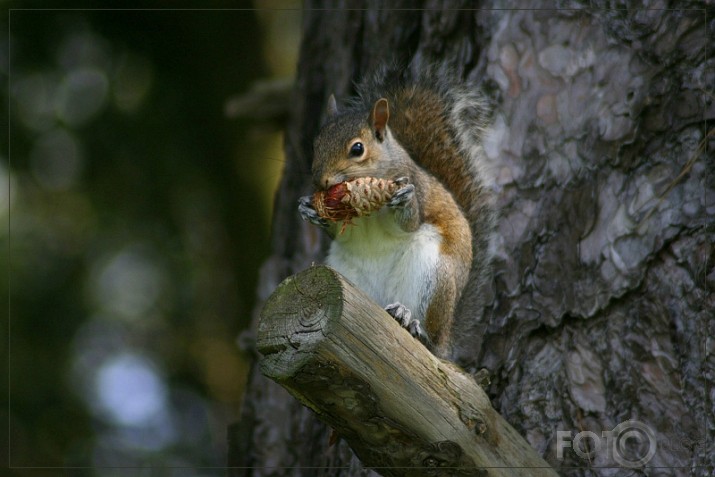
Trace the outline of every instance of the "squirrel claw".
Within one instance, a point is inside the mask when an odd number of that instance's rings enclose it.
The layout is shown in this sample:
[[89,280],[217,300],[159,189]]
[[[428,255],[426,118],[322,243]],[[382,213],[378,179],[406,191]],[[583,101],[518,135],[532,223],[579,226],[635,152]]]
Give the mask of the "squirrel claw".
[[[407,204],[414,196],[414,192],[415,188],[413,184],[407,184],[395,192],[390,200],[387,204],[388,206],[393,208],[403,206]],[[397,180],[399,181],[401,179],[407,179],[405,178],[401,178]]]
[[420,321],[412,318],[410,310],[400,303],[399,302],[388,305],[384,310],[391,316],[415,338],[416,338],[429,349],[431,349],[431,343],[427,335],[422,328]]
[[319,216],[317,212],[312,204],[312,196],[304,196],[299,199],[298,209],[302,219],[320,227],[326,228],[330,226],[327,220]]
[[396,178],[393,182],[399,187],[401,187],[406,185],[409,184],[410,181],[408,177],[406,176],[402,176],[398,178]]
[[394,303],[385,307],[385,311],[397,321],[403,328],[407,329],[411,321],[413,321],[411,317],[411,311],[400,303]]
[[408,326],[407,329],[414,338],[416,338],[426,346],[430,349],[430,342],[426,334],[422,328],[421,324],[419,320],[412,320]]

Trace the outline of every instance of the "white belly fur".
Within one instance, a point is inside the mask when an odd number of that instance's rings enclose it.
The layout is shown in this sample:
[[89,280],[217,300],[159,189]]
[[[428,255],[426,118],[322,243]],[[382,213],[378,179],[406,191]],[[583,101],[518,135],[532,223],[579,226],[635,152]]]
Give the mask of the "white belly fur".
[[355,219],[355,225],[348,225],[343,234],[337,236],[332,243],[326,263],[339,272],[383,307],[394,302],[399,302],[411,310],[413,317],[423,321],[434,287],[436,270],[438,263],[441,237],[435,227],[429,224],[422,224],[417,231],[409,233],[400,230],[394,223],[392,211],[384,211],[367,218]]

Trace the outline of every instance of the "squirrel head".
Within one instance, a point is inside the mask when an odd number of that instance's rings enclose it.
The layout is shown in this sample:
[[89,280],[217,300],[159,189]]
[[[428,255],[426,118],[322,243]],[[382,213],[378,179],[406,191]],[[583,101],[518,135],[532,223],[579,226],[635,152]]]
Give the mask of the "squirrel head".
[[328,118],[314,142],[312,172],[315,185],[318,190],[324,190],[338,183],[360,177],[368,176],[373,177],[390,178],[394,175],[404,175],[404,168],[399,169],[399,158],[407,155],[393,138],[387,125],[389,118],[389,107],[387,99],[383,98],[377,100],[368,114],[357,111],[339,112],[334,96],[331,95],[328,102]]

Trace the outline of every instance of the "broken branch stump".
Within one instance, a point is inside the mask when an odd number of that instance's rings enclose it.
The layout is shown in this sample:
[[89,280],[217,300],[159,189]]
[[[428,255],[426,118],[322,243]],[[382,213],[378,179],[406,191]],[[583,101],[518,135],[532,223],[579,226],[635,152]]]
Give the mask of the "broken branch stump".
[[257,337],[257,348],[262,355],[261,372],[280,384],[344,438],[365,465],[386,476],[484,475],[495,476],[557,476],[555,472],[493,408],[487,396],[471,377],[452,363],[438,359],[367,296],[330,268],[318,265],[285,280],[268,300],[262,312]]

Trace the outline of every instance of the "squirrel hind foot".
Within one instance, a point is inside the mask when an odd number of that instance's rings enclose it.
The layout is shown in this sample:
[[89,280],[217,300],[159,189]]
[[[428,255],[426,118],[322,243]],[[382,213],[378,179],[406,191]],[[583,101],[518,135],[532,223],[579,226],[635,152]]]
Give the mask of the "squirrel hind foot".
[[405,329],[409,332],[411,336],[417,339],[426,347],[431,351],[433,347],[429,337],[422,327],[420,320],[413,318],[410,310],[399,302],[397,302],[384,307],[385,311],[391,316]]

